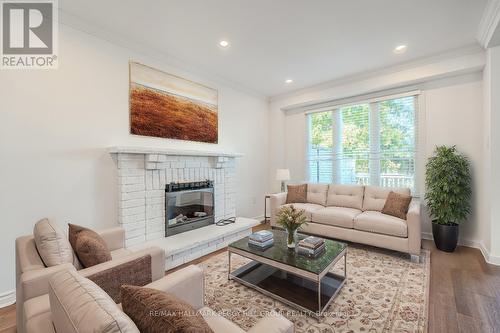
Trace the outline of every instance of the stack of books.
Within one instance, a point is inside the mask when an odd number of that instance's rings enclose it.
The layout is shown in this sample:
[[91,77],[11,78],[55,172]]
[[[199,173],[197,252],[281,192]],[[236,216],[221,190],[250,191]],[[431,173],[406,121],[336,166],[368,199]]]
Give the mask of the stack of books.
[[274,243],[273,234],[271,231],[265,230],[261,230],[250,235],[249,237],[249,241],[248,241],[250,245],[263,249],[267,248],[273,245]]
[[299,254],[302,254],[311,257],[316,257],[323,253],[325,249],[325,244],[323,239],[321,238],[316,237],[312,236],[310,236],[300,241],[299,241],[297,250]]

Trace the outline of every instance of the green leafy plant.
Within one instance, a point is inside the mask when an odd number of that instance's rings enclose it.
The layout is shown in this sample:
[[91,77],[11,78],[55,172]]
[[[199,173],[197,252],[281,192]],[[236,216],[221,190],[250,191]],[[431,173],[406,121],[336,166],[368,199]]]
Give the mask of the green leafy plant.
[[304,215],[304,210],[297,209],[292,205],[288,206],[285,206],[280,209],[277,214],[277,218],[276,223],[280,226],[287,230],[290,244],[293,240],[294,233],[304,225],[307,224],[307,219],[305,213]]
[[470,165],[468,159],[462,154],[456,151],[456,147],[437,146],[433,156],[428,160],[426,167],[426,192],[425,197],[434,223],[446,225],[451,225],[458,224],[466,219],[470,212],[471,184]]

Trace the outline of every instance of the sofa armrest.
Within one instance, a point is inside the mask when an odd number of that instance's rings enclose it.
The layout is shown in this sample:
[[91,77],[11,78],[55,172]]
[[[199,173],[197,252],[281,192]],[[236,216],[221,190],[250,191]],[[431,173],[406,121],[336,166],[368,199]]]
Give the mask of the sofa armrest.
[[271,226],[276,226],[276,216],[278,211],[280,207],[286,203],[287,193],[285,192],[281,192],[283,193],[271,194],[270,197],[270,206],[271,216],[270,220],[271,222]]
[[166,276],[145,286],[146,287],[159,290],[170,293],[185,301],[198,310],[204,307],[204,272],[200,267],[193,265],[189,266],[166,275]]
[[151,255],[151,272],[152,280],[155,281],[155,280],[163,277],[165,273],[165,251],[158,247],[151,247],[140,250],[134,252],[128,255],[115,259],[93,266],[80,270],[79,273],[85,277],[87,277],[95,274],[109,269],[114,268],[120,265],[140,258],[146,255]]
[[125,231],[123,228],[119,227],[112,227],[114,228],[110,228],[98,231],[97,232],[104,240],[109,250],[112,251],[124,248],[125,246]]
[[421,232],[420,209],[420,201],[412,201],[409,208],[407,215],[408,240],[409,244],[409,253],[415,255],[419,256],[421,251]]
[[247,333],[294,333],[294,324],[290,321],[284,317],[279,314],[274,312],[267,317],[260,319]]
[[53,266],[37,270],[31,270],[26,272],[21,275],[20,280],[20,286],[22,289],[22,295],[23,301],[46,294],[48,293],[49,281],[52,276],[57,273],[62,271],[69,270],[76,270],[72,263],[66,263],[59,265]]

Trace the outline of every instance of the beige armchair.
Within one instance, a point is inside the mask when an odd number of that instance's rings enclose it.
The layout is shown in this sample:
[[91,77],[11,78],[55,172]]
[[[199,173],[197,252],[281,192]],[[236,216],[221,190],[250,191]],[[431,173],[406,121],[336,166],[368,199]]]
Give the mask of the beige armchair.
[[[66,273],[60,273],[51,278],[49,286],[49,295],[36,299],[29,300],[26,304],[26,321],[25,325],[27,333],[53,333],[57,332],[74,333],[85,331],[98,331],[100,327],[106,326],[109,331],[113,331],[108,321],[121,322],[123,327],[125,322],[129,320],[128,316],[124,315],[120,307],[103,302],[102,291],[98,290],[73,271]],[[192,307],[200,312],[212,330],[216,333],[244,333],[245,331],[232,322],[204,305],[204,274],[202,269],[197,266],[191,265],[168,275],[145,286],[146,287],[168,292],[189,303]],[[252,333],[294,333],[294,324],[279,314],[274,313],[260,320],[247,332]],[[137,328],[132,325],[126,325],[125,332],[138,332]],[[78,287],[79,301],[75,302],[71,298]],[[92,304],[100,302],[99,307]],[[67,283],[73,279],[76,283]],[[101,315],[105,308],[106,315]],[[63,285],[60,281],[65,281]]]
[[95,276],[100,273],[112,270],[145,256],[150,256],[151,260],[151,280],[154,281],[163,277],[165,273],[165,253],[163,249],[153,247],[134,252],[125,248],[125,233],[122,228],[117,227],[96,231],[105,241],[108,247],[111,252],[112,260],[87,268],[82,267],[75,255],[73,264],[69,263],[54,266],[50,267],[46,267],[38,253],[33,235],[22,236],[16,239],[16,300],[17,322],[18,332],[24,332],[24,323],[26,314],[24,307],[24,303],[28,300],[39,297],[44,297],[48,292],[50,278],[56,273],[67,270],[77,270],[79,274],[85,277],[90,277]]

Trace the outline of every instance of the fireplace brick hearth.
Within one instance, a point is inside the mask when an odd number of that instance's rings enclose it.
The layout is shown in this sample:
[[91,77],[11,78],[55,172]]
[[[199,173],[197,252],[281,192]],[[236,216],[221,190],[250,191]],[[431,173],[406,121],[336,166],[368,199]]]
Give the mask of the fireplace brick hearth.
[[115,160],[118,170],[118,182],[119,208],[118,217],[119,225],[125,229],[127,247],[148,241],[165,237],[165,184],[172,182],[212,180],[214,183],[215,213],[215,221],[225,218],[235,216],[236,204],[236,181],[235,174],[236,158],[242,155],[216,152],[207,152],[182,150],[141,148],[133,147],[113,147],[108,150]]

